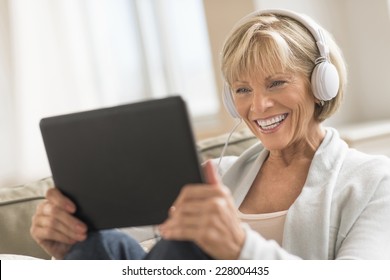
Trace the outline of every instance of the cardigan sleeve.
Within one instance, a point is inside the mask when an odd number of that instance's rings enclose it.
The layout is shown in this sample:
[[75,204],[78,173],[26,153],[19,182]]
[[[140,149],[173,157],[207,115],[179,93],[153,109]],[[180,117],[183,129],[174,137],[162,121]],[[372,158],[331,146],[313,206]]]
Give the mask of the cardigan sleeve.
[[370,197],[348,232],[343,236],[338,236],[342,241],[341,245],[336,255],[336,259],[390,259],[390,165],[388,160],[376,166],[377,175],[382,174],[382,176],[371,176],[378,179],[369,181],[369,184],[376,189],[372,194],[368,192],[366,195]]

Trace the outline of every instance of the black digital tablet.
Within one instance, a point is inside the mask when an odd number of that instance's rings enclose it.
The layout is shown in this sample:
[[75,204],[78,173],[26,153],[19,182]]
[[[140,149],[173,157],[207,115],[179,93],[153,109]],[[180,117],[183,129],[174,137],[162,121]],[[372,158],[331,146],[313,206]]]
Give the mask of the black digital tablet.
[[185,103],[179,96],[145,101],[129,104],[45,118],[41,120],[40,127],[55,186],[76,203],[77,211],[75,215],[85,222],[91,230],[160,224],[167,218],[168,211],[184,184],[202,182],[203,178],[189,117]]

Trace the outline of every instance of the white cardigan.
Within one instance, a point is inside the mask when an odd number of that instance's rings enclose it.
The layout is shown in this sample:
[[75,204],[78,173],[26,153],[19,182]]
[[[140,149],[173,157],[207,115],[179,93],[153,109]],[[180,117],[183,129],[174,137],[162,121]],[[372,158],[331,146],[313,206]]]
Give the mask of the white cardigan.
[[[390,159],[383,156],[375,156],[367,155],[349,148],[334,129],[327,128],[326,136],[315,154],[310,167],[307,179],[300,195],[289,209],[285,223],[283,242],[281,247],[274,241],[266,240],[258,233],[245,226],[246,240],[239,259],[390,259]],[[268,153],[261,144],[257,144],[245,152],[239,157],[224,157],[219,170],[223,171],[222,181],[232,192],[237,207],[241,204]]]

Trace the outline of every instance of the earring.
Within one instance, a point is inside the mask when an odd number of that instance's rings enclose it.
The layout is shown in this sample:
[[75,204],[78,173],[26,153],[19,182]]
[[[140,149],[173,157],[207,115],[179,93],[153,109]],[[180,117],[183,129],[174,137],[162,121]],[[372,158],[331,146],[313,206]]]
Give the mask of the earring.
[[317,106],[318,105],[321,107],[323,107],[325,103],[325,101],[323,100],[317,100],[316,104],[317,102]]

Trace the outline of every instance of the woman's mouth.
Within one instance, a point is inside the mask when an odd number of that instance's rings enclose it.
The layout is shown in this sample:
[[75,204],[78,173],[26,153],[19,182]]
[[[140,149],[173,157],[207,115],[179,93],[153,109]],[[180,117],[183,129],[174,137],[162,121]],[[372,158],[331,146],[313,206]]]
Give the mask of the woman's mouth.
[[286,113],[284,114],[283,114],[275,116],[265,119],[260,119],[255,121],[255,122],[262,131],[262,132],[266,133],[270,133],[275,131],[283,122],[287,117],[289,115]]

